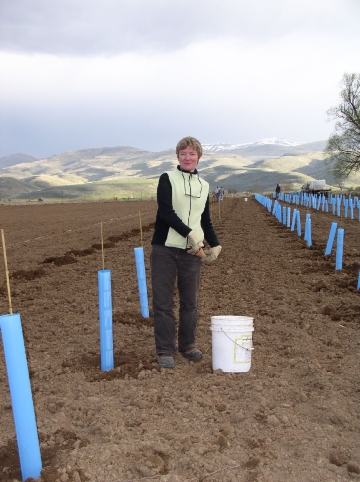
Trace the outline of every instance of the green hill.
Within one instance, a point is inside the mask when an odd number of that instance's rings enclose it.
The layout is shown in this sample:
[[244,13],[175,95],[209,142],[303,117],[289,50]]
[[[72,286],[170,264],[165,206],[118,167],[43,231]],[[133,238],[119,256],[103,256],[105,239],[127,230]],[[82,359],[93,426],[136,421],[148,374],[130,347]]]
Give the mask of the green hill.
[[[162,172],[172,169],[177,165],[177,161],[174,148],[156,153],[131,147],[121,146],[105,148],[100,147],[68,152],[55,155],[49,158],[37,160],[24,158],[25,162],[12,163],[8,160],[0,165],[0,190],[2,198],[36,199],[41,197],[48,199],[94,199],[150,197],[155,195],[158,177]],[[275,145],[251,145],[216,151],[205,150],[198,167],[201,174],[209,183],[212,191],[217,185],[240,192],[256,191],[261,192],[271,192],[278,183],[289,189],[298,190],[307,182],[316,179],[325,179],[329,187],[337,188],[336,182],[328,172],[325,164],[323,150],[327,141],[321,141],[293,146]],[[345,187],[360,186],[360,174],[347,179]]]

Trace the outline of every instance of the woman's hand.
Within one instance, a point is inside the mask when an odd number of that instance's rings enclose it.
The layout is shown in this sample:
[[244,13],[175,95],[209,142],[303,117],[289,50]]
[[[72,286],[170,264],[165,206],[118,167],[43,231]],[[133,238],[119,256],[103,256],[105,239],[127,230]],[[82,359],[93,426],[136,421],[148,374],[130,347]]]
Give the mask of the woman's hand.
[[201,258],[202,258],[202,262],[203,260],[204,259],[207,258],[207,256],[205,252],[201,247],[199,251],[195,253],[195,255]]

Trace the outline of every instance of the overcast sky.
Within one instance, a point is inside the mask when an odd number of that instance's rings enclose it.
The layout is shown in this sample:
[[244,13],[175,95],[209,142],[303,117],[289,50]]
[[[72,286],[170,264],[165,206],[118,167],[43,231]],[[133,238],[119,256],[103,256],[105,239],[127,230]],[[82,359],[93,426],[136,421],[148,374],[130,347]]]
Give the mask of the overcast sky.
[[130,146],[156,151],[174,147],[182,136],[193,135],[203,143],[238,143],[253,142],[269,137],[287,138],[293,141],[308,142],[327,139],[333,130],[333,123],[327,122],[326,110],[339,103],[340,82],[343,72],[360,72],[360,0],[0,0],[0,156],[20,152],[37,157],[45,157],[71,150],[93,147]]

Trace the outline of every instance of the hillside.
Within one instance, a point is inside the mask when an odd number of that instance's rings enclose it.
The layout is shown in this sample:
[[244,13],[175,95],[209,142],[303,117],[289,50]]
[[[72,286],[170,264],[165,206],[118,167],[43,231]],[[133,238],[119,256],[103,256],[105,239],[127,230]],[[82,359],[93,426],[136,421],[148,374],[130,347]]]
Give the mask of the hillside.
[[[36,198],[41,197],[49,198],[108,197],[135,197],[141,193],[151,196],[155,194],[157,179],[161,173],[174,167],[177,162],[174,148],[159,152],[147,151],[127,146],[90,148],[58,154],[48,158],[37,160],[21,154],[0,158],[0,173],[2,197]],[[269,139],[250,144],[231,145],[225,144],[204,145],[204,153],[199,164],[200,173],[210,184],[211,190],[215,189],[216,185],[241,192],[256,191],[260,192],[272,191],[277,183],[295,190],[300,189],[303,184],[314,179],[326,179],[328,186],[337,187],[334,179],[326,170],[323,151],[327,141],[320,141],[307,144],[292,143],[285,140]],[[348,180],[348,186],[354,187],[360,185],[360,174]],[[13,164],[17,158],[20,162]]]
[[21,163],[29,163],[33,162],[37,160],[37,158],[35,158],[26,154],[19,153],[15,153],[10,155],[1,157],[0,160],[0,168],[2,168],[15,165]]
[[34,191],[34,187],[32,184],[10,177],[0,177],[0,200],[12,198],[17,197],[22,192],[26,197],[28,193]]

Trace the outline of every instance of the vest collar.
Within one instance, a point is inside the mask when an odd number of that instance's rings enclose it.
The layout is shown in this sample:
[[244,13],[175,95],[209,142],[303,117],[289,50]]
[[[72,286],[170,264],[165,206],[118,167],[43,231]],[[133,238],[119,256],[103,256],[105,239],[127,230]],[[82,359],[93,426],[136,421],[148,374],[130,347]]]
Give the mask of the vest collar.
[[195,168],[194,172],[192,172],[185,170],[180,167],[180,165],[178,165],[177,168],[178,171],[181,172],[188,174],[194,175],[198,175],[198,172],[196,168]]

